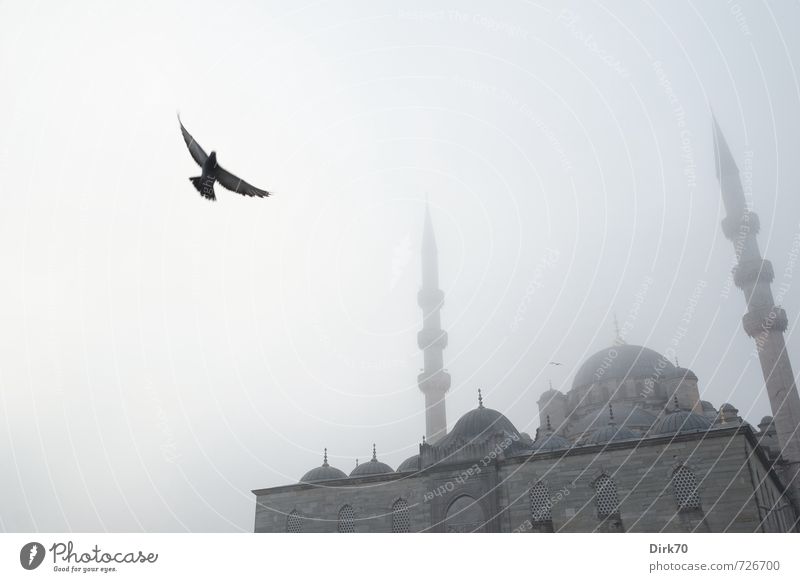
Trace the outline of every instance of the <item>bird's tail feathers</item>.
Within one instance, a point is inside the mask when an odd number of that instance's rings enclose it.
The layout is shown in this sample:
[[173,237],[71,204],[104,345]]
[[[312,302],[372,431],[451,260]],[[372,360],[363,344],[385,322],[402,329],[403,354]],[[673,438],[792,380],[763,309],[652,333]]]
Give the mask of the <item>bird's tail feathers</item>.
[[215,194],[213,188],[213,184],[209,187],[204,188],[201,177],[190,177],[189,179],[201,195],[202,196],[209,200],[214,201],[216,200]]

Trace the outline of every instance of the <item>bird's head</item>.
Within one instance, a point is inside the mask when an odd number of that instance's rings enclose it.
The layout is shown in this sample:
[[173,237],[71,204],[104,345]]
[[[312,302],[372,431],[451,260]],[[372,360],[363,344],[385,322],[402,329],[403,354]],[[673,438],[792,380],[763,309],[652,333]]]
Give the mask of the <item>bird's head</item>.
[[216,152],[214,151],[212,151],[209,156],[209,159],[213,165],[216,165]]

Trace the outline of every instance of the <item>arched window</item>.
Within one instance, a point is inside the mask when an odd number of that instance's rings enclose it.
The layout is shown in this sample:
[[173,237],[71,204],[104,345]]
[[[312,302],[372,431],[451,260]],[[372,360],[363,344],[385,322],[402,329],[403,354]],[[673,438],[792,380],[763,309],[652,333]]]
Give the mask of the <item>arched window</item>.
[[529,494],[531,517],[531,522],[536,523],[547,522],[552,521],[551,509],[552,505],[549,492],[547,486],[540,481],[530,488]]
[[679,509],[700,509],[700,499],[697,490],[697,481],[693,472],[685,466],[681,465],[673,472],[672,479],[672,486],[676,501]]
[[286,531],[289,533],[302,533],[302,518],[295,509],[288,514],[287,518]]
[[355,514],[351,505],[343,505],[339,511],[338,520],[338,533],[355,533]]
[[392,509],[392,533],[406,533],[410,532],[410,515],[409,504],[407,500],[401,498],[394,502]]
[[602,518],[618,514],[618,509],[619,501],[615,482],[608,475],[604,474],[596,479],[594,483],[595,495],[595,503],[597,508],[598,516]]

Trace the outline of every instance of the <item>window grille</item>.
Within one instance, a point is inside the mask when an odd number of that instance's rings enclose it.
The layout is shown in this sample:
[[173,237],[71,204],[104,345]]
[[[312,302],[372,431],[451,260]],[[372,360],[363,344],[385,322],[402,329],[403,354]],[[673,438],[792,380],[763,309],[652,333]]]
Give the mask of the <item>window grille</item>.
[[700,508],[700,499],[697,490],[697,481],[693,472],[685,466],[681,466],[673,473],[672,480],[673,490],[679,509],[696,509]]
[[302,520],[299,514],[296,510],[291,511],[287,517],[286,531],[289,533],[302,533]]
[[531,518],[532,523],[552,521],[551,507],[552,505],[548,489],[545,484],[541,482],[537,482],[529,491]]
[[338,533],[355,533],[355,516],[353,508],[349,505],[345,505],[339,510],[338,525]]
[[392,533],[406,533],[410,532],[410,513],[408,501],[402,498],[395,501],[392,507]]
[[614,481],[609,476],[604,474],[599,477],[594,483],[595,493],[595,501],[599,517],[606,517],[617,514],[619,502],[616,485]]

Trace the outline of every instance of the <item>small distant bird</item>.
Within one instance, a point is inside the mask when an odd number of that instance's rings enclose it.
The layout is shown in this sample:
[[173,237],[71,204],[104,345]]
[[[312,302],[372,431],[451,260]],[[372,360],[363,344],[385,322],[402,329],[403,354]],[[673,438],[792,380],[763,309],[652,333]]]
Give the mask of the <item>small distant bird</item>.
[[214,183],[217,182],[228,190],[248,196],[266,197],[271,196],[269,192],[255,187],[227,171],[218,164],[216,158],[216,152],[212,151],[209,156],[184,127],[179,116],[178,118],[182,135],[192,157],[202,169],[202,174],[198,177],[190,177],[189,179],[201,195],[210,200],[215,201]]
[[560,362],[556,362],[550,361],[549,364],[552,365],[559,366],[563,364]]

